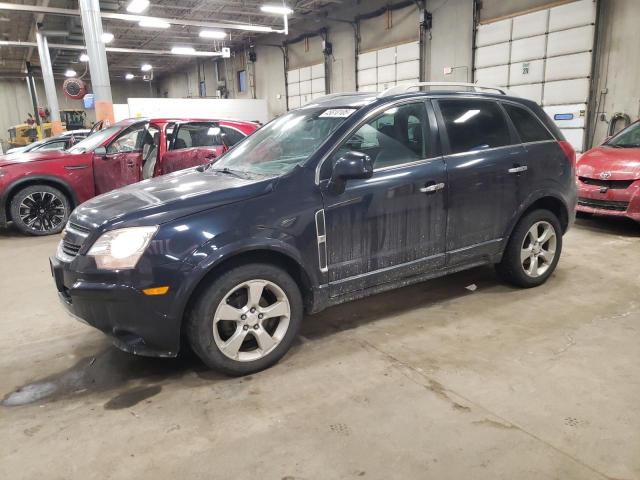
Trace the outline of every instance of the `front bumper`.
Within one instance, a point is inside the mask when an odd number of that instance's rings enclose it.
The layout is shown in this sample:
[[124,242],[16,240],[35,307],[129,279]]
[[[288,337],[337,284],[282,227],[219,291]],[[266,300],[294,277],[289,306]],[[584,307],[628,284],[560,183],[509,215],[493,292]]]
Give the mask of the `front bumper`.
[[627,188],[607,188],[603,186],[595,185],[590,185],[578,179],[578,196],[577,211],[587,213],[610,216],[627,217],[640,222],[640,180],[633,181]]
[[160,357],[175,357],[179,351],[180,341],[180,319],[171,316],[171,298],[148,296],[139,289],[118,280],[118,273],[109,273],[95,276],[78,273],[70,268],[71,263],[63,262],[55,257],[50,257],[51,270],[60,300],[69,313],[77,319],[98,329],[110,336],[117,347],[125,351],[138,355]]

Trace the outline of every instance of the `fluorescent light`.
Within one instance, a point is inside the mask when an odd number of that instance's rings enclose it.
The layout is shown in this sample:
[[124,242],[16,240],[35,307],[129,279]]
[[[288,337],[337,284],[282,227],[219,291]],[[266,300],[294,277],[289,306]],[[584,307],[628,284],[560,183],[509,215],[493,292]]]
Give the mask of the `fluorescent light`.
[[261,6],[261,11],[265,12],[266,13],[270,13],[284,15],[289,15],[293,13],[292,9],[286,6],[280,5],[267,5],[269,4]]
[[167,22],[161,19],[151,18],[145,18],[139,21],[139,26],[142,27],[153,28],[166,29],[170,27],[170,23]]
[[109,43],[114,40],[114,36],[113,34],[108,32],[104,32],[101,37],[103,43]]
[[238,29],[250,31],[267,32],[271,32],[273,31],[272,27],[267,26],[253,25],[237,25],[236,28]]
[[131,73],[127,73],[125,76],[125,79],[130,80],[136,77]]
[[75,71],[71,69],[67,69],[64,75],[69,78],[77,76],[76,71]]
[[150,2],[147,0],[133,0],[127,5],[126,10],[131,13],[140,13],[146,10],[149,6]]
[[466,112],[454,121],[454,123],[464,123],[471,118],[479,114],[480,110],[476,109],[471,109]]
[[210,30],[202,30],[199,32],[199,36],[203,38],[207,38],[222,39],[226,38],[227,34],[226,33],[222,31]]
[[141,67],[141,71],[146,72],[152,70],[153,67],[149,64],[143,64]]
[[84,53],[80,55],[79,60],[79,61],[84,62],[88,62],[89,60],[89,56],[85,53]]
[[183,55],[194,55],[196,52],[194,48],[192,47],[174,47],[170,50],[172,54]]

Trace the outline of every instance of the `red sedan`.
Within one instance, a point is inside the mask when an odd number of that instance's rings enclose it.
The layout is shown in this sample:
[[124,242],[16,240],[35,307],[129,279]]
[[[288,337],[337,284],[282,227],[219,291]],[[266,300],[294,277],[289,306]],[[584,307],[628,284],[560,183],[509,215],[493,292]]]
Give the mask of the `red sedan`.
[[600,215],[619,216],[625,216],[640,222],[640,122],[636,122],[609,139],[602,145],[594,148],[585,153],[577,163],[578,187],[578,211]]
[[259,127],[256,123],[223,120],[168,119],[128,119],[94,133],[68,150],[17,154],[0,157],[0,227],[11,221],[24,233],[39,235],[53,234],[62,230],[72,209],[92,197],[132,183],[212,161]]

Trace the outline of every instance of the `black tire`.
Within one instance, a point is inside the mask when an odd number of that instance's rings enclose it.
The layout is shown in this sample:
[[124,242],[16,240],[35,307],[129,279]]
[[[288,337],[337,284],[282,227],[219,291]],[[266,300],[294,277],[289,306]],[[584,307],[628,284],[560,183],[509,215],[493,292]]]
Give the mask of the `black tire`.
[[[66,224],[71,211],[71,204],[69,198],[59,189],[46,185],[31,185],[17,192],[10,201],[10,211],[11,219],[20,231],[26,234],[39,236],[50,235],[60,233]],[[25,213],[30,206],[33,216],[24,218]]]
[[[496,264],[496,271],[503,280],[516,286],[524,288],[532,288],[545,283],[556,267],[562,251],[562,230],[558,219],[555,214],[548,210],[540,209],[526,214],[518,223],[512,233],[500,263]],[[528,274],[521,260],[521,253],[528,232],[537,222],[546,222],[553,228],[555,235],[555,254],[552,261],[546,264],[547,268],[543,273],[535,277]]]
[[[303,316],[303,303],[298,285],[286,271],[273,265],[256,263],[236,267],[224,273],[201,291],[188,315],[186,327],[186,336],[191,347],[196,354],[208,367],[232,376],[239,376],[251,374],[267,368],[278,362],[290,348],[298,332]],[[258,359],[247,361],[241,361],[225,355],[218,346],[214,337],[214,319],[216,311],[228,294],[242,283],[258,279],[273,283],[284,293],[289,303],[290,313],[288,326],[279,343],[270,352]],[[257,338],[250,327],[241,348],[254,341],[258,347]],[[230,328],[237,333],[242,326],[236,321]],[[219,329],[216,335],[221,336]],[[247,307],[251,304],[247,299]],[[238,300],[243,304],[245,300]],[[248,336],[249,332],[253,340]]]

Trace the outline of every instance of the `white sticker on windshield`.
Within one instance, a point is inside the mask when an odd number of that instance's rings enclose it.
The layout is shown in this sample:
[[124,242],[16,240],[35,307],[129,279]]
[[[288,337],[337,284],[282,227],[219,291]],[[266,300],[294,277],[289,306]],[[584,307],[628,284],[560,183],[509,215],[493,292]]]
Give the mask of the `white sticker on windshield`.
[[356,111],[356,109],[344,108],[339,109],[329,109],[322,113],[319,117],[322,118],[345,118],[349,116]]

